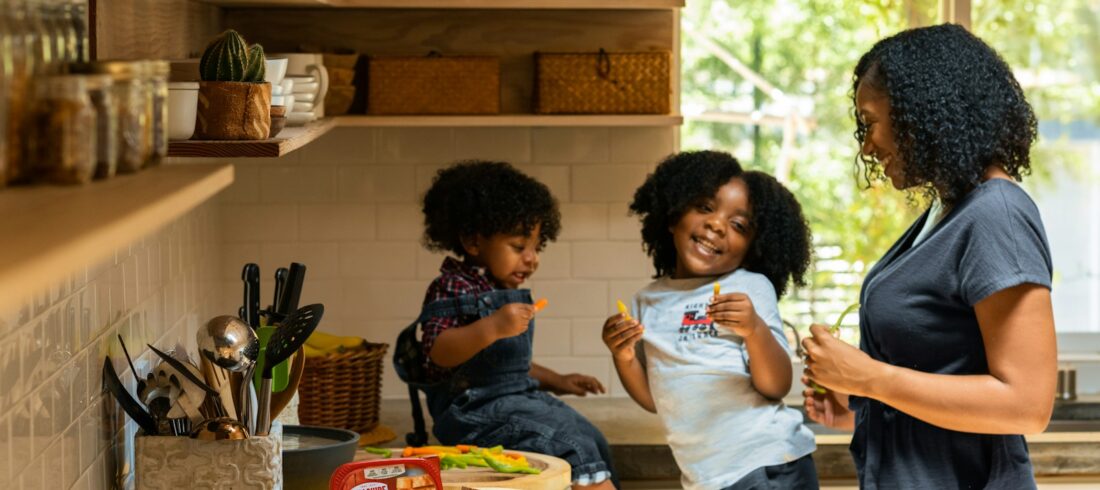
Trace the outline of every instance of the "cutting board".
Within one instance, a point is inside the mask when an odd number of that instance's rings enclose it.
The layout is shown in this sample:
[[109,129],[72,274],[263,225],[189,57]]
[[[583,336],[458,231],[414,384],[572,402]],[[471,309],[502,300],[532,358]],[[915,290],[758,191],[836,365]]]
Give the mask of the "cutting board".
[[[441,472],[445,490],[481,490],[504,489],[533,490],[563,490],[569,487],[571,479],[571,469],[566,461],[552,456],[520,451],[506,451],[510,453],[522,454],[532,467],[540,469],[542,473],[535,475],[496,473],[489,468],[471,467],[464,469],[452,469]],[[378,459],[382,457],[359,450],[356,455],[356,461]],[[394,449],[395,457],[402,449]]]

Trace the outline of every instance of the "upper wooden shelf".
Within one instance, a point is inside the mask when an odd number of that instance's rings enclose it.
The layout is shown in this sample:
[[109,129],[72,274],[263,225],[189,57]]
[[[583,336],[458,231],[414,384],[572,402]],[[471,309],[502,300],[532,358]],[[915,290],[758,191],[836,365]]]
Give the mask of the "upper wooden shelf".
[[233,182],[234,174],[232,164],[168,164],[130,175],[124,175],[82,186],[60,187],[46,185],[8,188],[0,192],[0,223],[4,223],[7,232],[0,235],[0,310],[6,310],[58,279],[109,256],[119,247],[124,246],[175,220],[209,199]]
[[298,127],[288,127],[283,129],[276,138],[264,140],[238,141],[218,141],[198,140],[170,141],[168,156],[177,157],[196,157],[219,158],[250,157],[278,157],[291,152],[303,146],[325,134],[335,126],[335,122],[331,119],[324,119]]
[[363,8],[399,9],[508,9],[541,10],[617,9],[621,10],[646,9],[666,9],[679,8],[685,5],[684,0],[200,0],[206,3],[224,7],[253,8],[308,7]]
[[336,118],[338,126],[343,127],[568,127],[639,126],[675,126],[683,124],[683,117],[679,115],[542,115],[520,114],[501,114],[503,115],[467,116],[380,116],[358,115],[341,116]]

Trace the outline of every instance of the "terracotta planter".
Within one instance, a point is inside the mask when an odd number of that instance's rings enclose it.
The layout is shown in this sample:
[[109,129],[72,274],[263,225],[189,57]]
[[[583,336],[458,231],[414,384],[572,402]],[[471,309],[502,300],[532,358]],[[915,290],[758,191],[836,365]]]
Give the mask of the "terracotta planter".
[[196,131],[193,139],[208,140],[260,140],[267,139],[270,131],[270,113],[271,87],[269,83],[219,82],[200,82]]

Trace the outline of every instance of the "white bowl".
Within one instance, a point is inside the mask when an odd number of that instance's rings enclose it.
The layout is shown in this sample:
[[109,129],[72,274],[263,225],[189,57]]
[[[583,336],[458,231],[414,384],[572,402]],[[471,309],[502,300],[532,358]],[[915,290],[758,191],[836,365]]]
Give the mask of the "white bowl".
[[273,84],[271,87],[271,94],[274,96],[282,95],[283,93],[282,86],[278,84]]
[[294,81],[288,78],[284,78],[280,84],[282,88],[282,94],[293,94]]
[[298,112],[303,113],[312,111],[314,108],[314,104],[307,102],[295,102],[292,107],[292,112]]
[[289,59],[285,58],[267,58],[265,61],[265,75],[264,80],[274,85],[278,85],[283,79],[286,73]]
[[315,93],[310,92],[308,93],[298,93],[294,94],[297,101],[302,102],[314,102],[316,97]]
[[167,103],[168,119],[168,139],[173,140],[186,140],[193,137],[196,121],[199,86],[198,82],[171,82],[169,86]]
[[313,121],[316,117],[313,112],[290,112],[287,116],[286,126],[301,126]]
[[284,80],[291,80],[295,83],[313,83],[318,82],[314,76],[296,75],[289,75],[284,78]]
[[281,95],[273,95],[271,98],[271,106],[285,106],[285,96]]
[[301,83],[296,82],[294,86],[294,93],[298,94],[301,93],[307,93],[316,94],[319,88],[319,84],[315,82],[311,82]]

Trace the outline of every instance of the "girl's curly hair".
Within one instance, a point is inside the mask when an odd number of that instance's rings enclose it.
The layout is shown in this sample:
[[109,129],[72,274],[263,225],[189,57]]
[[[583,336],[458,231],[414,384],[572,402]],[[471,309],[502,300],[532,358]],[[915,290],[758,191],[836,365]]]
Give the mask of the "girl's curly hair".
[[[1029,150],[1037,135],[1037,123],[1034,114],[1010,68],[992,48],[962,27],[954,24],[941,25],[906,30],[877,42],[859,61],[855,69],[851,97],[855,109],[855,92],[862,83],[885,93],[889,100],[894,133],[907,187],[923,187],[925,195],[953,205],[980,183],[985,168],[994,163],[1002,165],[1007,173],[1017,180],[1030,172]],[[862,161],[864,181],[869,185],[873,177],[883,175],[879,163],[874,158],[861,154],[856,157],[857,170]],[[854,136],[862,149],[868,129],[857,115]]]
[[498,233],[527,235],[540,223],[540,247],[556,239],[560,231],[560,214],[558,203],[546,186],[516,169],[507,163],[471,160],[457,163],[438,172],[423,199],[422,209],[425,224],[424,243],[428,249],[436,251],[449,251],[463,258],[466,254],[461,239],[479,236],[488,237]]
[[791,193],[770,175],[755,171],[744,171],[738,161],[728,153],[712,151],[679,152],[665,159],[637,190],[629,210],[641,218],[643,247],[653,261],[657,277],[673,275],[677,262],[677,253],[670,230],[690,207],[701,200],[713,197],[720,188],[736,177],[746,182],[753,211],[752,226],[755,232],[742,268],[765,275],[772,284],[778,297],[783,295],[790,280],[800,286],[805,285],[804,277],[811,261],[811,235],[799,203]]

